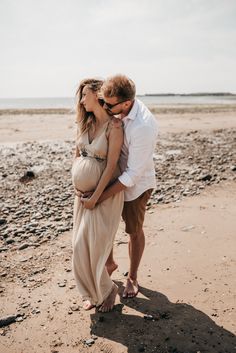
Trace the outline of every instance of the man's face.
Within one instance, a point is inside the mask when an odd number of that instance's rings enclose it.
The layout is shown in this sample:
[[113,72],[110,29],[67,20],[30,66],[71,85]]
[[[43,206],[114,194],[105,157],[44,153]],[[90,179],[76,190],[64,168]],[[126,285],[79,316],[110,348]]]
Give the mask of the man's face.
[[127,101],[124,101],[120,100],[116,97],[103,97],[104,104],[103,107],[108,113],[110,115],[119,115],[123,113],[125,113],[126,109],[127,109],[126,106]]

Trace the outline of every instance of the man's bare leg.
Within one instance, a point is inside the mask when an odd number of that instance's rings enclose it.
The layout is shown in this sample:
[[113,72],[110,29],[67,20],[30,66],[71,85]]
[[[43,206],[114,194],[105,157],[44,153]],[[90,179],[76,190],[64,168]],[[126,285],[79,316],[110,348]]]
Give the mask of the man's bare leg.
[[118,266],[114,259],[113,254],[113,249],[112,249],[108,258],[106,262],[106,268],[109,275],[110,277],[114,271],[118,268]]
[[145,246],[145,238],[143,230],[142,230],[138,233],[134,234],[130,234],[129,246],[128,246],[130,261],[130,266],[129,273],[125,289],[123,293],[123,297],[126,298],[131,298],[136,296],[138,292],[138,288],[137,275],[138,269],[142,256]]

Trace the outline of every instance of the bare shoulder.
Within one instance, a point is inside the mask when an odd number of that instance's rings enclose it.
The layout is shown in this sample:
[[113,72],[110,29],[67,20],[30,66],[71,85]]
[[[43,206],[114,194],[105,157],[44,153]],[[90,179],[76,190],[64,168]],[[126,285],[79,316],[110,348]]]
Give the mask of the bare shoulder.
[[110,141],[115,141],[119,143],[122,141],[123,141],[124,135],[123,123],[122,120],[119,119],[114,117],[111,117],[107,131],[106,136]]
[[112,118],[111,116],[111,119],[110,124],[111,128],[123,128],[123,124],[122,120],[113,116]]
[[119,119],[114,117],[111,117],[108,127],[107,132],[107,137],[117,135],[119,135],[123,136],[123,124],[122,120]]

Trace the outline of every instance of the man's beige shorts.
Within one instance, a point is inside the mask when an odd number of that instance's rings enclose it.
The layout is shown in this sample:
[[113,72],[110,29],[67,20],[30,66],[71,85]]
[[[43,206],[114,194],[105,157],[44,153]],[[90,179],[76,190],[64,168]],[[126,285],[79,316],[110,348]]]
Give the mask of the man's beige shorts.
[[150,190],[147,190],[137,198],[135,200],[129,201],[125,201],[122,213],[122,217],[126,225],[125,230],[128,234],[134,234],[138,233],[142,230],[144,219],[146,207],[147,203],[150,198],[153,189],[148,189]]

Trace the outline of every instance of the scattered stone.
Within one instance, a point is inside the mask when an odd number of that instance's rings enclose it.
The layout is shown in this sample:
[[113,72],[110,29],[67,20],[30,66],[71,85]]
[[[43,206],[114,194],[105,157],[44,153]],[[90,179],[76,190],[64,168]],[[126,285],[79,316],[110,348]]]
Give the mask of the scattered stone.
[[6,244],[11,244],[15,242],[15,239],[11,238],[7,238],[9,239],[6,239]]
[[[20,250],[26,248],[26,239],[34,235],[37,239],[33,239],[31,246],[38,246],[58,236],[64,232],[72,228],[72,221],[74,194],[71,178],[71,161],[75,141],[69,140],[64,142],[30,142],[20,143],[15,146],[0,147],[0,156],[1,160],[0,173],[2,180],[0,191],[4,198],[4,205],[1,210],[0,223],[4,242],[1,246],[0,253],[23,246]],[[217,184],[223,180],[236,180],[236,167],[235,163],[236,157],[236,129],[222,129],[214,131],[210,134],[199,131],[191,131],[187,133],[171,133],[158,140],[155,153],[156,177],[158,188],[154,191],[148,205],[148,209],[155,204],[166,204],[179,202],[185,197],[190,197],[200,193],[209,185]]]
[[2,272],[1,274],[0,272],[0,277],[6,277],[7,276],[7,272]]
[[17,321],[18,317],[21,317],[21,315],[19,314],[15,315],[11,315],[4,317],[0,318],[0,327],[8,326],[9,325]]
[[7,223],[7,220],[5,219],[0,218],[0,225],[3,225]]
[[99,339],[98,338],[97,336],[93,334],[92,336],[91,334],[91,338],[95,340]]
[[69,308],[73,311],[79,311],[80,310],[80,306],[78,305],[73,305]]
[[86,340],[85,339],[84,343],[89,346],[90,346],[95,343],[95,340],[91,338]]
[[212,175],[208,174],[201,176],[197,179],[199,180],[206,181],[210,181],[212,179]]
[[0,247],[0,252],[3,252],[8,250],[8,248],[6,247]]
[[191,225],[181,228],[182,231],[187,232],[195,228],[195,226]]
[[153,321],[154,319],[155,318],[151,315],[144,315],[144,319],[147,320]]
[[66,283],[65,283],[61,282],[63,283],[58,283],[58,286],[61,287],[65,287],[66,285]]
[[28,243],[24,243],[18,247],[18,250],[23,250],[29,247],[31,245]]
[[18,316],[15,321],[17,322],[21,322],[25,319],[21,316]]
[[20,182],[25,183],[29,182],[30,181],[35,178],[35,173],[32,171],[26,171],[23,176],[19,179]]

